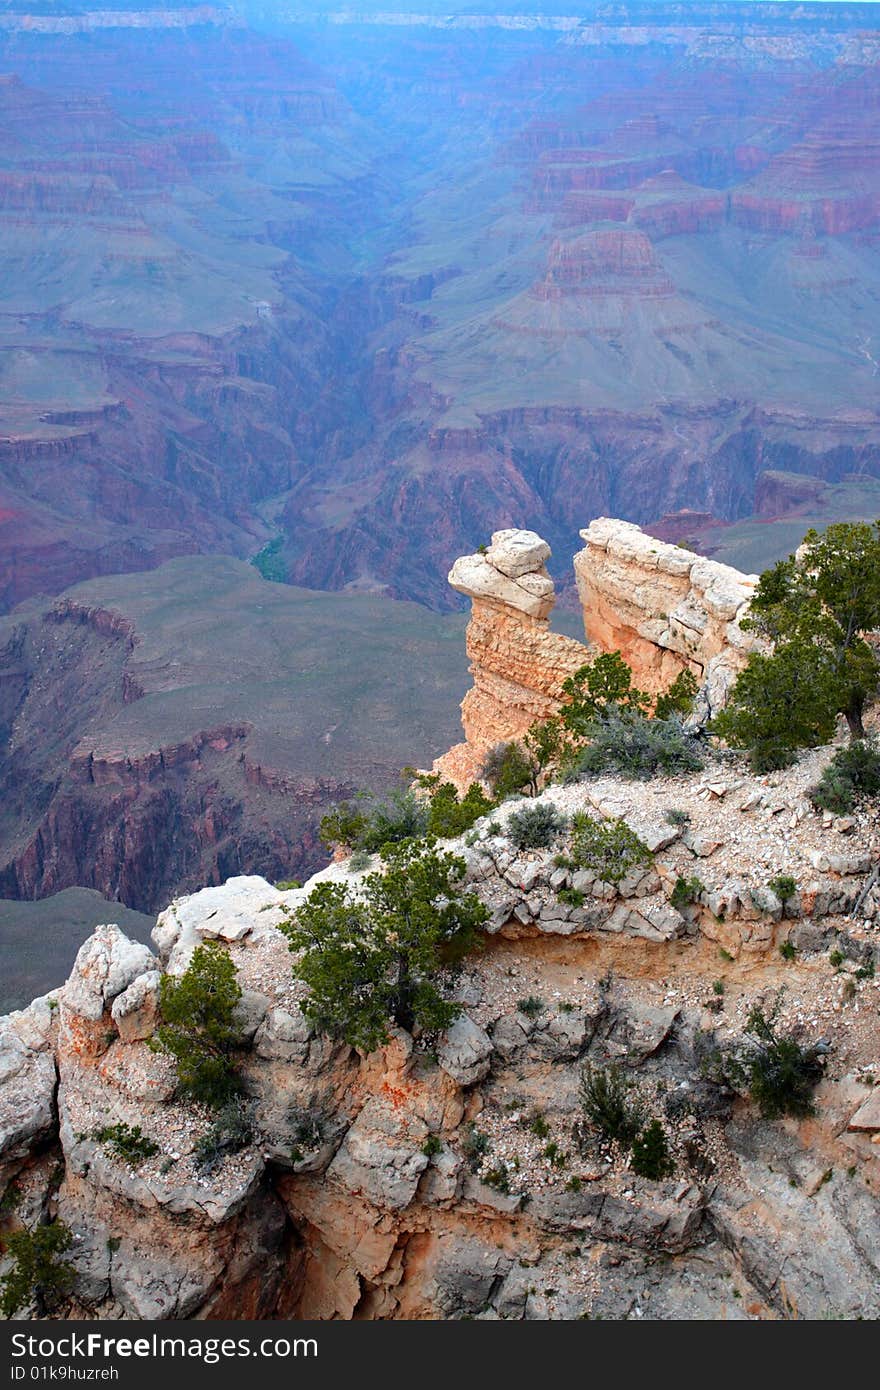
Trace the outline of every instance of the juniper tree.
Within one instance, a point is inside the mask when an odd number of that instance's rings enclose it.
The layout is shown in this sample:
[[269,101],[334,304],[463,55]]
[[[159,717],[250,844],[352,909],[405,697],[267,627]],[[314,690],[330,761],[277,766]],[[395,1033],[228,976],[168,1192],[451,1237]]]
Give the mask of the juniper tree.
[[241,1030],[235,1013],[242,993],[230,955],[218,942],[207,942],[194,950],[190,965],[179,978],[163,974],[160,987],[160,1012],[163,1020],[152,1041],[154,1048],[168,1053],[174,1058],[180,1091],[187,1097],[216,1108],[222,1107],[242,1088],[234,1063],[234,1053],[241,1041]]
[[284,928],[296,957],[293,973],[307,985],[310,992],[301,1009],[320,1029],[368,1053],[387,1041],[391,1022],[410,1031],[417,1026],[429,1030],[446,1028],[458,1015],[461,1007],[444,995],[442,976],[477,945],[488,911],[475,895],[459,893],[466,866],[462,858],[438,850],[432,837],[385,847],[383,869],[364,878],[357,896],[344,884],[321,882]]
[[795,748],[818,745],[830,736],[838,713],[845,715],[853,739],[864,737],[863,713],[867,702],[877,692],[880,663],[866,636],[880,625],[880,523],[833,523],[822,535],[811,529],[797,553],[762,574],[743,626],[760,634],[772,644],[771,652],[753,654],[735,686],[728,706],[712,727],[734,746],[751,748],[756,767],[774,766],[774,746],[780,751],[775,765],[783,765]]
[[24,1228],[2,1237],[3,1252],[12,1259],[12,1266],[0,1279],[0,1313],[10,1319],[29,1303],[33,1303],[38,1316],[42,1316],[71,1285],[75,1273],[73,1265],[60,1258],[72,1245],[72,1233],[61,1221],[36,1226],[33,1230]]
[[563,682],[563,691],[567,700],[560,713],[563,725],[569,732],[579,738],[588,737],[596,721],[618,711],[645,711],[651,703],[651,697],[632,685],[632,672],[618,651],[603,654],[581,668]]

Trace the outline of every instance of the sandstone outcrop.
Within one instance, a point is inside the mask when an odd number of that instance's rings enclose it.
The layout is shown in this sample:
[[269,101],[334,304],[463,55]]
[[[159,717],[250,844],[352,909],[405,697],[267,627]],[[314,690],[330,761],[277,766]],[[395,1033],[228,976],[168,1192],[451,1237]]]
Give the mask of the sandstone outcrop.
[[458,558],[449,574],[449,584],[472,599],[472,612],[467,631],[467,652],[474,684],[462,703],[462,721],[467,742],[454,748],[440,760],[441,770],[461,785],[478,776],[481,759],[494,743],[522,736],[533,723],[555,712],[562,698],[562,683],[589,659],[589,649],[572,639],[550,630],[548,618],[555,601],[554,585],[544,566],[551,548],[533,532],[513,529],[495,532],[486,552]]
[[580,533],[587,546],[575,556],[574,566],[588,640],[604,650],[619,650],[633,670],[636,684],[654,694],[666,688],[683,669],[690,669],[703,686],[707,712],[719,706],[757,642],[739,627],[758,579],[679,547],[659,541],[632,524],[601,517]]
[[757,579],[682,548],[659,540],[630,523],[602,517],[580,533],[587,545],[573,559],[588,644],[551,631],[547,622],[556,596],[544,565],[551,549],[533,531],[497,531],[485,552],[458,558],[449,575],[450,585],[473,600],[466,645],[474,684],[461,705],[465,740],[436,762],[434,767],[461,787],[477,776],[485,753],[495,743],[522,737],[531,724],[557,712],[563,700],[563,681],[600,652],[620,651],[633,671],[636,685],[654,695],[666,689],[684,668],[692,671],[700,687],[694,715],[702,722],[720,708],[758,640],[740,627]]

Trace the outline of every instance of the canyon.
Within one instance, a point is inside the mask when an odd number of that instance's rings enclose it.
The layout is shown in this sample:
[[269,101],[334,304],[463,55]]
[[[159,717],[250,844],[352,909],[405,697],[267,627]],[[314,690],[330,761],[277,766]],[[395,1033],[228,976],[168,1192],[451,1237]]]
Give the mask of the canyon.
[[[286,880],[304,877],[324,861],[316,825],[330,804],[364,786],[393,787],[404,764],[432,760],[455,735],[455,706],[466,685],[459,616],[430,615],[416,605],[357,595],[316,593],[263,581],[250,565],[220,556],[172,560],[152,572],[85,582],[56,599],[30,601],[0,621],[0,899],[40,900],[79,884],[145,913],[156,912],[176,890],[215,883],[244,870]],[[403,652],[413,668],[411,679],[401,685],[397,669]],[[54,950],[51,924],[40,948],[50,961]]]
[[[474,602],[466,644],[476,683],[466,698],[466,739],[441,765],[459,783],[474,773],[490,738],[517,734],[552,704],[589,644],[621,648],[653,692],[686,661],[702,679],[726,643],[706,699],[721,698],[735,669],[722,596],[703,655],[684,640],[703,610],[698,567],[708,562],[751,574],[797,546],[809,525],[880,515],[878,47],[874,6],[590,6],[580,18],[534,13],[301,14],[261,5],[94,8],[78,0],[61,17],[15,3],[0,25],[0,553],[0,893],[14,938],[38,920],[41,945],[15,989],[53,963],[54,942],[97,924],[61,895],[79,887],[150,918],[174,896],[242,874],[301,879],[323,862],[316,827],[328,804],[361,788],[388,789],[405,763],[428,767],[456,742],[455,706],[466,690],[463,608]],[[556,608],[529,614],[446,582],[455,556],[478,558],[494,533],[528,527],[547,542],[543,579],[555,586]],[[603,516],[642,528],[616,533],[619,557],[598,541]],[[653,535],[668,557],[663,578],[648,560]]]
[[[871,508],[880,452],[877,361],[878,67],[869,6],[750,6],[747,17],[725,6],[597,9],[593,21],[536,16],[331,15],[326,22],[252,8],[118,6],[118,16],[78,4],[62,22],[13,11],[0,32],[0,222],[9,269],[0,303],[0,600],[4,607],[95,575],[151,568],[176,555],[221,551],[245,558],[273,541],[285,579],[310,588],[369,590],[443,609],[456,604],[444,581],[450,559],[502,526],[534,525],[560,556],[574,551],[578,526],[603,513],[644,525],[689,508],[727,524],[760,515],[765,561],[784,551],[791,531],[775,527],[797,504],[777,487],[771,513],[766,474],[791,473],[850,488],[849,512]],[[146,63],[139,30],[151,31]]]
[[[463,885],[487,907],[482,945],[451,983],[459,1017],[437,1033],[393,1027],[384,1046],[360,1051],[316,1028],[303,1010],[307,989],[293,971],[284,927],[322,884],[363,887],[364,869],[342,855],[299,889],[244,875],[176,899],[159,915],[149,947],[104,924],[83,943],[66,984],[0,1020],[0,1186],[12,1195],[0,1217],[5,1229],[59,1219],[70,1229],[72,1282],[61,1311],[91,1318],[510,1319],[870,1319],[879,1316],[876,1234],[880,1109],[876,1104],[880,898],[876,798],[845,818],[812,809],[808,789],[834,750],[822,747],[785,772],[761,778],[724,759],[702,771],[640,783],[609,777],[545,788],[540,800],[563,815],[582,810],[637,834],[647,856],[614,883],[560,863],[554,848],[518,847],[512,827],[520,797],[484,816],[467,837],[444,844],[460,859]],[[250,1119],[237,1143],[218,1148],[216,1116],[178,1095],[171,1058],[151,1048],[163,975],[178,979],[207,941],[228,950],[240,985],[238,1058]],[[768,1116],[718,1072],[719,1051],[741,1041],[758,1006],[823,1058],[814,1112],[782,1120]],[[662,1178],[636,1175],[624,1150],[591,1132],[578,1099],[585,1075],[609,1065],[624,1070],[628,1087],[670,1135],[671,1168]],[[522,533],[493,540],[493,561],[542,565],[546,547]],[[150,1146],[144,1154],[115,1153],[106,1125],[133,1128]],[[674,888],[699,867],[699,888],[685,904]],[[782,873],[796,886],[783,898],[773,889]]]

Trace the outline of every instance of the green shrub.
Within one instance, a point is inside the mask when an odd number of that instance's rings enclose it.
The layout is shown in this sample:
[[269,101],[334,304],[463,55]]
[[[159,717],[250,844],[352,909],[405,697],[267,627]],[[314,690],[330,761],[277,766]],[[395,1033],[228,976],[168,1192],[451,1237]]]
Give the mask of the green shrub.
[[528,1122],[528,1128],[538,1139],[545,1139],[549,1137],[551,1132],[550,1126],[545,1117],[541,1112],[536,1112]]
[[587,1063],[582,1070],[580,1084],[580,1101],[586,1119],[607,1138],[629,1147],[641,1129],[644,1117],[640,1102],[631,1098],[633,1083],[617,1066],[597,1067]]
[[308,1152],[313,1152],[319,1148],[324,1138],[324,1125],[321,1117],[304,1111],[297,1105],[290,1107],[288,1118],[294,1142],[290,1154],[291,1161],[295,1164],[302,1162]]
[[370,803],[366,827],[355,847],[373,854],[388,845],[423,836],[427,828],[427,815],[425,806],[410,789],[394,791],[386,797]]
[[652,863],[651,853],[622,819],[614,822],[600,822],[581,811],[572,818],[571,858],[579,868],[592,872],[601,880],[615,884],[620,883],[633,868]]
[[567,1166],[569,1161],[568,1154],[561,1150],[557,1142],[550,1140],[542,1151],[542,1157],[547,1158],[550,1162],[552,1167],[559,1169]]
[[528,788],[534,792],[536,779],[540,769],[536,762],[519,742],[501,742],[490,749],[485,758],[481,770],[481,775],[489,784],[496,800],[501,801]]
[[355,897],[345,884],[322,882],[296,912],[295,918],[281,926],[296,957],[293,973],[307,984],[310,993],[301,1008],[319,1029],[369,1053],[387,1042],[389,1022],[411,1031],[417,1025],[429,1031],[446,1028],[460,1013],[460,1006],[444,996],[441,986],[444,975],[479,943],[479,929],[488,917],[488,910],[475,894],[460,895],[459,886],[466,870],[463,859],[437,850],[434,839],[386,846],[383,870],[366,875]]
[[880,523],[833,523],[821,534],[809,530],[797,553],[764,572],[752,597],[744,628],[756,631],[773,645],[772,651],[753,653],[733,689],[729,704],[715,723],[716,730],[734,746],[749,749],[754,767],[761,770],[790,761],[796,749],[825,743],[833,732],[838,712],[845,715],[853,740],[864,737],[863,712],[879,687],[880,661],[865,636],[880,626]]
[[819,782],[810,792],[811,800],[817,808],[841,815],[852,811],[861,797],[880,795],[880,748],[874,740],[857,740],[846,747],[838,750],[824,770]]
[[795,895],[798,886],[796,881],[791,875],[778,875],[768,880],[768,887],[783,904]]
[[529,848],[545,848],[551,846],[567,826],[567,820],[552,803],[538,802],[514,811],[509,815],[504,832],[518,850]]
[[713,983],[713,991],[716,996],[723,996],[725,992],[725,982],[721,979],[716,979]]
[[152,1039],[152,1046],[173,1056],[180,1091],[189,1098],[215,1108],[221,1107],[241,1090],[241,1082],[232,1058],[241,1041],[241,1030],[235,1013],[242,991],[237,981],[235,967],[227,951],[218,942],[209,942],[196,948],[188,969],[178,978],[164,973],[160,987],[160,1010],[163,1021]]
[[647,1125],[644,1130],[633,1142],[631,1168],[637,1175],[653,1180],[658,1181],[671,1175],[675,1168],[670,1155],[667,1138],[660,1121],[654,1118]]
[[630,779],[647,780],[659,774],[670,775],[701,770],[704,764],[698,752],[696,739],[685,731],[676,715],[665,718],[648,718],[643,712],[610,713],[604,720],[593,725],[589,736],[591,740],[568,760],[564,776],[569,780],[611,772]]
[[666,812],[664,817],[667,823],[673,826],[680,827],[684,827],[690,824],[691,820],[691,816],[689,812],[683,809],[677,808],[670,808]]
[[302,882],[297,879],[288,879],[278,881],[274,886],[280,891],[290,891],[298,889],[302,887]]
[[208,1176],[215,1171],[226,1156],[240,1152],[252,1142],[254,1137],[252,1120],[249,1108],[239,1099],[233,1099],[225,1104],[219,1111],[210,1129],[197,1140],[194,1150],[194,1161],[197,1169]]
[[499,1163],[488,1170],[483,1176],[483,1183],[504,1194],[510,1194],[510,1178],[508,1170],[503,1163]]
[[429,1134],[422,1146],[422,1152],[426,1157],[430,1158],[437,1155],[442,1151],[443,1145],[439,1136],[435,1134]]
[[658,696],[654,711],[655,719],[666,720],[675,715],[686,718],[692,711],[694,700],[698,690],[698,682],[690,669],[686,668],[680,672],[667,691]]
[[371,855],[387,845],[423,836],[428,828],[429,808],[410,788],[396,790],[381,798],[369,793],[360,793],[356,802],[344,801],[333,807],[322,819],[319,826],[320,837],[327,847],[338,845],[353,851],[363,851]]
[[823,1074],[824,1048],[816,1044],[804,1047],[794,1034],[779,1036],[776,1026],[780,1002],[779,998],[768,1016],[758,1005],[752,1009],[745,1027],[746,1039],[728,1060],[728,1076],[733,1084],[744,1087],[764,1118],[773,1119],[788,1115],[803,1118],[814,1113],[813,1092]]
[[454,838],[460,836],[470,829],[476,822],[494,809],[495,803],[487,798],[479,784],[473,782],[461,798],[452,783],[440,783],[431,795],[427,823],[428,834],[441,838]]
[[132,1126],[125,1123],[119,1123],[112,1126],[106,1126],[93,1131],[92,1138],[105,1147],[114,1155],[134,1168],[160,1151],[159,1147],[154,1141],[143,1135],[140,1125]]
[[534,996],[529,996],[518,1001],[517,1005],[517,1009],[528,1017],[534,1018],[544,1011],[545,1006],[543,1001],[540,997]]
[[467,1127],[462,1142],[462,1151],[470,1169],[474,1172],[479,1171],[483,1160],[491,1148],[491,1141],[488,1133],[477,1128],[472,1121]]
[[686,879],[680,876],[676,880],[670,899],[671,904],[677,909],[690,905],[698,901],[701,895],[705,890],[705,886],[697,876],[692,876]]
[[566,701],[560,712],[560,718],[566,731],[578,738],[591,737],[595,723],[621,711],[637,711],[647,709],[651,702],[650,696],[633,687],[631,670],[618,651],[604,654],[582,667],[562,683]]
[[339,846],[351,849],[358,845],[367,825],[367,817],[363,810],[350,801],[342,801],[332,807],[322,818],[319,824],[319,835],[322,841],[328,848]]
[[586,893],[581,890],[570,887],[564,887],[559,889],[557,895],[558,901],[568,906],[575,908],[579,908],[583,906],[586,901]]
[[56,1220],[30,1230],[25,1228],[3,1236],[4,1253],[12,1259],[12,1268],[0,1278],[0,1311],[4,1317],[11,1318],[32,1302],[39,1317],[43,1316],[71,1286],[75,1272],[72,1264],[60,1258],[72,1245],[72,1234],[62,1222]]
[[788,962],[794,961],[797,956],[797,951],[793,942],[789,940],[785,940],[779,944],[779,952],[782,959]]
[[532,780],[533,791],[537,789],[538,776],[556,764],[562,756],[568,735],[560,717],[553,716],[545,720],[537,722],[530,727],[523,740],[527,755],[536,767],[538,771]]
[[734,748],[747,751],[753,771],[764,772],[790,766],[798,749],[826,743],[833,734],[836,721],[835,677],[818,650],[791,644],[782,644],[771,654],[753,653],[746,668],[737,679],[728,704],[712,721],[711,730]]

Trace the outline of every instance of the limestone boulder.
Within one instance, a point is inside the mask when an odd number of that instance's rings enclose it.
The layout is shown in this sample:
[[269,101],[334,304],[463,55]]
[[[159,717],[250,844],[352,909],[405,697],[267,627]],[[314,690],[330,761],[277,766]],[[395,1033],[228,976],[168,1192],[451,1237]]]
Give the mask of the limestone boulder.
[[158,1020],[159,993],[161,974],[158,970],[149,970],[137,976],[126,989],[116,996],[111,1007],[111,1016],[121,1038],[128,1043],[150,1037],[155,1030]]
[[487,562],[501,573],[514,580],[526,574],[541,572],[551,555],[550,545],[531,530],[508,529],[494,532],[486,556]]
[[492,1043],[485,1031],[466,1014],[462,1013],[447,1030],[438,1047],[438,1059],[441,1067],[460,1085],[471,1085],[483,1079],[489,1071],[492,1048]]
[[458,558],[449,574],[448,581],[454,589],[473,598],[487,600],[518,611],[533,619],[545,619],[552,609],[555,599],[553,581],[547,574],[528,573],[513,579],[493,566],[486,557],[479,554]]

